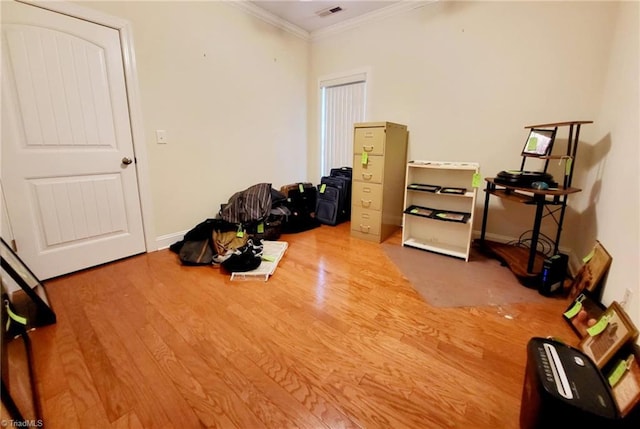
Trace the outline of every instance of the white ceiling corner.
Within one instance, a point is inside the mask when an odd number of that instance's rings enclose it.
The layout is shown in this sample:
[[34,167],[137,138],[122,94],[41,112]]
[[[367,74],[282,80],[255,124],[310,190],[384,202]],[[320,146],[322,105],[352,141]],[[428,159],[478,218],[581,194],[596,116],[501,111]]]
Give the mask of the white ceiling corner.
[[[243,0],[229,2],[229,3],[262,20],[287,31],[306,40],[314,40],[359,26],[369,21],[386,17],[396,13],[417,8],[439,0],[407,0],[395,1],[373,0],[366,1],[354,0],[339,0],[335,1],[319,0],[286,0],[282,1],[260,0],[252,1]],[[342,11],[324,17],[318,16],[317,12],[337,6],[342,7]]]

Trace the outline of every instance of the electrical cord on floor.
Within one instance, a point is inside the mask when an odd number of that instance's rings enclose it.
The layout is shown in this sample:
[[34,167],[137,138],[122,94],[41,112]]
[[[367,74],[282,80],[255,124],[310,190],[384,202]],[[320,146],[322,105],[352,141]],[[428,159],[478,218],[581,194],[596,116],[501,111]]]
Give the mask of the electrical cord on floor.
[[[537,250],[544,254],[546,256],[551,256],[552,253],[555,246],[553,240],[544,234],[543,233],[539,233],[537,245]],[[527,234],[531,234],[533,230],[527,230],[520,235],[518,239],[507,243],[507,244],[520,247],[531,248],[531,237],[526,237]]]

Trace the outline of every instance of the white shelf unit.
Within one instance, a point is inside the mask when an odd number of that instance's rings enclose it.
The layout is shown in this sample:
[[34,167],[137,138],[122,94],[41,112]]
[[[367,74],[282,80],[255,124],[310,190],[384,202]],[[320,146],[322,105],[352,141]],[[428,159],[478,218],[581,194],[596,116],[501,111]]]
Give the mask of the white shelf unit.
[[[403,245],[457,257],[468,261],[471,243],[473,221],[480,167],[478,163],[468,162],[411,161],[406,166],[406,185],[405,189],[402,240]],[[462,194],[442,193],[444,188],[465,188]],[[413,185],[430,185],[440,189],[436,190],[420,190],[426,187]],[[463,218],[463,222],[442,219],[442,217]],[[433,209],[428,218],[424,216],[430,212],[419,209],[417,214],[415,208]],[[414,214],[409,210],[413,207]]]

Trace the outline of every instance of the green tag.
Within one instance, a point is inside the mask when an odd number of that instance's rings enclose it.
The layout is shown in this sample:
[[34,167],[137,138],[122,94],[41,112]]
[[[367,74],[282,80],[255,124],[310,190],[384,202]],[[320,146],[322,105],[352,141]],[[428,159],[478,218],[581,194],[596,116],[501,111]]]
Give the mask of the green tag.
[[9,305],[9,302],[5,300],[5,305],[8,316],[9,316],[6,323],[5,329],[8,331],[12,320],[22,325],[26,326],[27,322],[27,319],[17,314],[12,311]]
[[595,252],[595,247],[592,251],[583,258],[583,263],[585,263],[589,262],[592,258]]
[[626,360],[620,360],[609,375],[608,380],[611,387],[615,386],[620,380],[627,370],[628,368],[628,364]]
[[326,188],[326,184],[321,184],[320,189],[320,191],[319,191],[321,194],[325,192]]
[[239,225],[236,235],[236,237],[240,238],[244,237],[244,232],[242,228],[242,225]]
[[579,313],[582,308],[582,304],[580,301],[576,301],[576,303],[568,310],[563,315],[569,319],[571,319],[574,317]]
[[411,210],[410,213],[418,213],[419,211],[419,209],[415,208]]
[[264,223],[262,222],[258,224],[257,229],[257,233],[261,234],[264,233]]
[[300,184],[298,185],[300,193],[304,193],[304,185],[302,183],[298,183]]
[[269,256],[262,256],[261,259],[268,262],[273,262],[275,261],[275,257]]
[[572,158],[568,158],[566,161],[565,166],[565,175],[569,175],[571,171],[572,162],[573,160]]
[[534,153],[537,149],[538,138],[534,136],[533,136],[529,138],[527,145],[527,151],[531,152],[534,151]]
[[361,164],[363,165],[367,165],[368,163],[368,154],[367,152],[363,152],[361,156]]
[[474,173],[472,180],[472,187],[476,188],[480,186],[481,178],[480,174],[478,173]]
[[601,333],[605,330],[608,325],[610,317],[611,316],[605,315],[600,318],[596,324],[588,328],[587,329],[587,333],[592,337],[597,335]]

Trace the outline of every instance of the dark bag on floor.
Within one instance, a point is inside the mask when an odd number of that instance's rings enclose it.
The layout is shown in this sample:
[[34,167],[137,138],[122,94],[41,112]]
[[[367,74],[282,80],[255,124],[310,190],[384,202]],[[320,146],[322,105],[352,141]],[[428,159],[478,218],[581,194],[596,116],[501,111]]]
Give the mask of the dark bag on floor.
[[338,209],[337,222],[339,223],[350,219],[351,193],[351,181],[347,177],[341,176],[332,177],[330,176],[325,176],[321,178],[321,185],[331,186],[337,189],[339,193],[338,198]]
[[191,241],[185,241],[182,245],[178,253],[180,261],[185,265],[208,265],[212,264],[214,253],[211,243],[211,239],[203,239],[205,240]]
[[282,186],[281,191],[288,197],[285,205],[291,213],[283,227],[282,233],[296,233],[306,231],[320,226],[320,222],[317,220],[315,212],[317,197],[317,190],[311,183],[305,182],[293,184]]
[[320,184],[318,187],[318,191],[316,209],[316,217],[320,223],[327,225],[335,226],[338,222],[339,206],[341,196],[340,195],[340,190],[332,186],[328,186],[325,184]]
[[220,216],[224,221],[235,224],[246,224],[265,220],[268,216],[272,206],[272,188],[270,183],[259,183],[248,188],[243,191],[237,192],[230,197],[227,204],[223,206],[220,212]]

